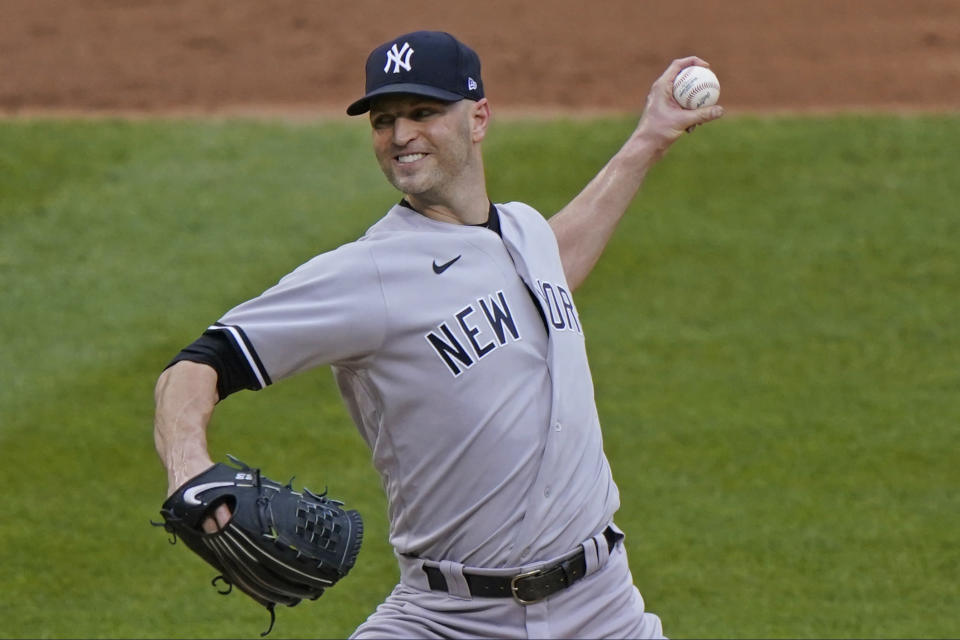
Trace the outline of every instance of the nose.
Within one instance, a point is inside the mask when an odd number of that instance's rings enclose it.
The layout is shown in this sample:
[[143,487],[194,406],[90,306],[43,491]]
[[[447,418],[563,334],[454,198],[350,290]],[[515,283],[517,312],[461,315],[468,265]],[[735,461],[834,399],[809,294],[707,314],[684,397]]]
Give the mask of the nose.
[[414,121],[410,119],[402,117],[395,118],[393,129],[393,143],[398,146],[404,146],[417,137],[418,130]]

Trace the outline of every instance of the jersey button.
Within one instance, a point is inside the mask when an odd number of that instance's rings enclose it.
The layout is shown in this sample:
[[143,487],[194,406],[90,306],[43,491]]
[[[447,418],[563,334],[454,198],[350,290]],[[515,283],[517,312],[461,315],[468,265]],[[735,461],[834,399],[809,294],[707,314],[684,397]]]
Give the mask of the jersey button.
[[554,428],[556,432],[560,432],[562,430],[562,426],[559,422],[554,425]]
[[544,497],[549,498],[551,493],[551,490],[549,486],[545,488],[544,493]]

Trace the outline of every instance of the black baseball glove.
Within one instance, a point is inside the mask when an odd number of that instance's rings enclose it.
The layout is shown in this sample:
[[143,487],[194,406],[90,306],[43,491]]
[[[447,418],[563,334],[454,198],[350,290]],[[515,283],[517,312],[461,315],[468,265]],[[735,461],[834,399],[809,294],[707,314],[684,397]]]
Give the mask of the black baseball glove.
[[[358,511],[341,509],[342,503],[304,489],[303,494],[293,491],[292,482],[282,485],[261,475],[259,471],[228,455],[236,467],[220,463],[185,483],[162,504],[163,523],[154,523],[173,535],[171,545],[180,537],[185,544],[219,572],[211,584],[221,581],[227,585],[226,594],[236,586],[270,611],[270,627],[261,636],[269,634],[275,620],[274,608],[277,603],[293,607],[304,599],[316,599],[353,567],[362,542],[363,524]],[[203,532],[202,524],[220,504],[226,504],[232,513],[229,523],[220,531],[210,534]]]

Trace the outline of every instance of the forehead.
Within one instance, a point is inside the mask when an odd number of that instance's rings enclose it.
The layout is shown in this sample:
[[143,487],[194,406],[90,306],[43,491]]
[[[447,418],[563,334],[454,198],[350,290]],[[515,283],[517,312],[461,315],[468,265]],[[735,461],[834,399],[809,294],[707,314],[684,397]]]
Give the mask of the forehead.
[[384,113],[401,112],[416,107],[429,106],[444,107],[453,103],[434,98],[413,94],[397,93],[399,94],[388,94],[376,97],[371,100],[370,107],[370,111],[371,115],[375,113]]

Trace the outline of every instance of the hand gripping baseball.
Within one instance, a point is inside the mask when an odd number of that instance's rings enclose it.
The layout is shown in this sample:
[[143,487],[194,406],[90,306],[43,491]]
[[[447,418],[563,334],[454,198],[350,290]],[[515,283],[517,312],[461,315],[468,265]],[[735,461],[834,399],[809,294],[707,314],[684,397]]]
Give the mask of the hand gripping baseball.
[[645,108],[636,132],[638,136],[649,141],[657,151],[658,155],[662,155],[670,145],[682,136],[684,132],[690,132],[697,126],[724,116],[724,108],[718,104],[697,109],[685,109],[675,99],[673,93],[673,81],[684,68],[694,65],[709,66],[707,62],[694,56],[674,60],[653,84],[647,98]]

